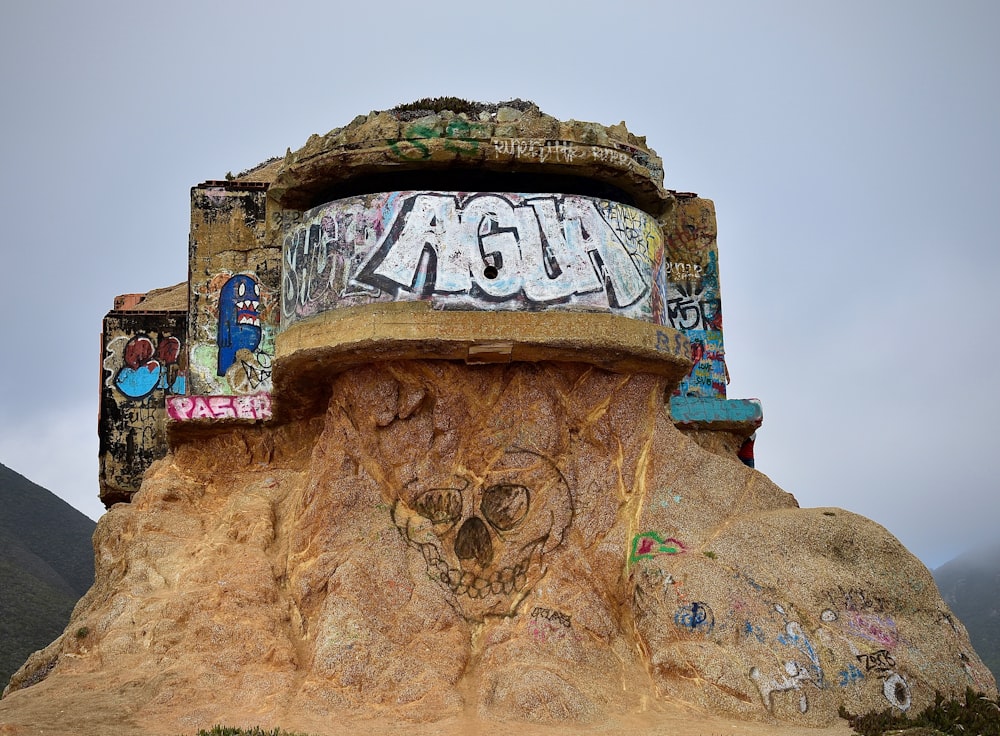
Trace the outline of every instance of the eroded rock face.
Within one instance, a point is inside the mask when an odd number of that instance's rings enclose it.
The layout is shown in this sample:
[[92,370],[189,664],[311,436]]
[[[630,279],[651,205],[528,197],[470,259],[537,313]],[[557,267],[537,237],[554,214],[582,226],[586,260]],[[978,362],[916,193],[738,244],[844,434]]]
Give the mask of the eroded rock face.
[[[334,378],[326,414],[275,428],[233,429],[181,445],[152,467],[131,505],[117,505],[101,520],[95,539],[98,582],[78,606],[65,636],[35,656],[14,678],[0,715],[12,724],[34,687],[55,698],[60,682],[125,693],[133,720],[149,732],[175,733],[221,722],[285,726],[381,717],[426,722],[456,716],[552,723],[594,722],[681,701],[741,718],[823,725],[835,722],[840,704],[852,711],[921,709],[940,691],[958,695],[969,685],[996,697],[995,683],[970,646],[964,629],[941,600],[928,571],[879,525],[839,509],[804,510],[765,476],[730,458],[707,452],[674,428],[664,408],[665,378],[610,373],[582,364],[517,364],[475,367],[441,361],[406,361],[353,369]],[[48,668],[47,680],[22,688]]]

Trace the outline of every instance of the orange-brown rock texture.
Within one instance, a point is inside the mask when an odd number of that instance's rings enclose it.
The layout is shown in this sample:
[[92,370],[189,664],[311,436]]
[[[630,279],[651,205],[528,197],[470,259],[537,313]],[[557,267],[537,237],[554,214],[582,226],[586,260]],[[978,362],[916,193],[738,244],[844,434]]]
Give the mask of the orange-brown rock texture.
[[326,411],[277,426],[237,427],[178,437],[168,455],[153,465],[131,503],[115,505],[101,520],[95,538],[97,583],[77,607],[65,634],[16,673],[0,706],[0,722],[12,733],[84,732],[82,722],[103,733],[190,733],[217,723],[299,727],[318,733],[346,732],[370,722],[425,725],[507,721],[611,728],[641,714],[651,730],[672,707],[765,723],[834,727],[841,703],[852,711],[921,709],[937,691],[958,695],[970,686],[996,697],[996,685],[940,596],[927,569],[881,526],[841,509],[799,509],[793,497],[730,455],[709,453],[675,428],[663,403],[668,378],[642,373],[614,373],[581,363],[515,363],[474,367],[450,361],[401,360],[355,367],[331,377]]

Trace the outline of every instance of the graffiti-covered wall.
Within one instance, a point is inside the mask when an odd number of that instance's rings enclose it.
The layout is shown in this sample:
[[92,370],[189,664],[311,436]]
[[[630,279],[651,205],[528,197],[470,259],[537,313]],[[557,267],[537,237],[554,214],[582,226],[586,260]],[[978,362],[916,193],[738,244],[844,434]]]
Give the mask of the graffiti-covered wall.
[[163,312],[155,313],[112,311],[104,319],[102,339],[102,373],[99,423],[101,500],[107,505],[119,501],[126,501],[139,487],[142,476],[151,463],[165,454],[167,449],[165,400],[167,396],[184,394],[186,387],[185,342],[186,336],[186,315],[182,312]]
[[717,229],[714,205],[710,200],[694,197],[680,197],[670,215],[662,221],[666,246],[666,260],[660,273],[664,281],[660,291],[666,294],[665,324],[682,331],[691,342],[694,365],[689,374],[675,391],[675,395],[695,397],[725,399],[728,379],[724,357],[721,299],[718,268]]
[[694,365],[675,393],[682,396],[725,399],[728,378],[725,367],[714,206],[710,200],[683,196],[659,223],[639,209],[607,200],[566,194],[464,193],[405,190],[335,200],[302,213],[285,211],[281,295],[282,324],[287,327],[302,319],[337,308],[383,301],[427,300],[442,309],[513,310],[579,309],[601,311],[669,326],[682,331],[691,341]]
[[657,222],[641,210],[615,202],[576,195],[407,191],[372,194],[329,202],[302,213],[286,213],[282,278],[282,325],[287,327],[302,319],[333,309],[381,301],[428,300],[441,309],[512,310],[579,309],[605,311],[663,325],[665,298],[657,291],[664,283],[655,273],[663,264],[662,236]]
[[255,394],[270,391],[274,339],[279,317],[278,300],[280,257],[279,249],[267,246],[264,235],[266,186],[246,183],[211,182],[192,189],[192,215],[189,266],[190,291],[189,330],[190,394],[233,396]]
[[[652,353],[658,367],[673,356],[672,376],[682,372],[689,345],[694,364],[673,393],[679,426],[714,429],[737,424],[751,432],[760,422],[759,411],[746,421],[709,402],[726,399],[727,374],[724,353],[714,205],[709,200],[664,189],[662,161],[623,125],[609,127],[551,118],[532,108],[485,106],[476,120],[446,111],[414,117],[375,112],[325,136],[312,136],[303,148],[224,181],[209,181],[192,188],[187,282],[162,293],[120,295],[107,319],[102,354],[101,460],[102,499],[125,500],[151,462],[166,453],[168,427],[175,438],[193,435],[194,425],[284,421],[305,398],[282,382],[299,371],[306,382],[314,379],[299,365],[273,382],[278,341],[284,358],[310,360],[318,380],[324,377],[308,340],[340,339],[344,355],[357,360],[350,340],[367,333],[366,316],[387,313],[425,316],[430,322],[408,325],[407,354],[478,363],[514,360],[546,360],[567,355],[566,322],[607,325],[608,350],[597,357],[580,348],[571,354],[604,367],[634,369]],[[393,308],[348,309],[396,302],[422,302]],[[433,332],[445,324],[461,326],[461,334]],[[625,348],[620,337],[634,333],[642,338]],[[278,335],[303,321],[302,329]],[[431,331],[440,341],[428,348]]]

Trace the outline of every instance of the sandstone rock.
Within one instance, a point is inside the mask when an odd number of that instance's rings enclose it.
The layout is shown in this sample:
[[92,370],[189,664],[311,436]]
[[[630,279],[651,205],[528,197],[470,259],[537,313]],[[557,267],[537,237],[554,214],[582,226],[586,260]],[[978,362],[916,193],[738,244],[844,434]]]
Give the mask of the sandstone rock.
[[131,504],[116,504],[100,522],[95,537],[96,583],[77,607],[65,634],[16,673],[0,706],[0,724],[56,732],[70,722],[74,732],[189,733],[216,723],[257,724],[332,734],[389,722],[456,733],[474,721],[660,730],[684,707],[692,718],[734,717],[757,722],[730,733],[780,733],[778,722],[836,729],[839,704],[853,711],[921,709],[939,691],[958,696],[969,685],[996,698],[996,685],[937,592],[929,572],[879,525],[840,509],[799,509],[793,497],[724,451],[708,452],[674,428],[663,404],[667,378],[643,373],[614,373],[579,363],[516,363],[475,367],[447,361],[404,360],[353,368],[328,378],[330,400],[322,413],[266,428],[221,428],[176,439],[169,455],[151,468]]

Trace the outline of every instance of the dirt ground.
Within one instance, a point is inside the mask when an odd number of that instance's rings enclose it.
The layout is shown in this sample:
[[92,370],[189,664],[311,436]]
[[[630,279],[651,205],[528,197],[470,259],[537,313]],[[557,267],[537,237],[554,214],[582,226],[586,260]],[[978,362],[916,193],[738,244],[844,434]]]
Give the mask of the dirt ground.
[[655,736],[849,736],[853,733],[844,720],[824,729],[756,722],[741,722],[718,718],[681,704],[658,706],[655,712],[650,711],[587,726],[544,726],[519,722],[488,723],[466,718],[453,718],[431,723],[397,722],[364,719],[364,713],[347,721],[339,714],[324,718],[309,714],[286,714],[272,723],[253,716],[243,719],[237,714],[223,718],[199,713],[195,707],[187,712],[160,712],[151,718],[145,708],[142,716],[135,712],[136,704],[149,702],[142,683],[126,682],[110,690],[87,678],[63,677],[58,682],[48,681],[11,694],[0,702],[0,736],[194,736],[201,727],[207,729],[214,725],[280,727],[288,731],[323,736],[394,733],[403,730],[410,736],[442,736],[508,734],[514,732],[521,736],[568,736],[572,734]]

